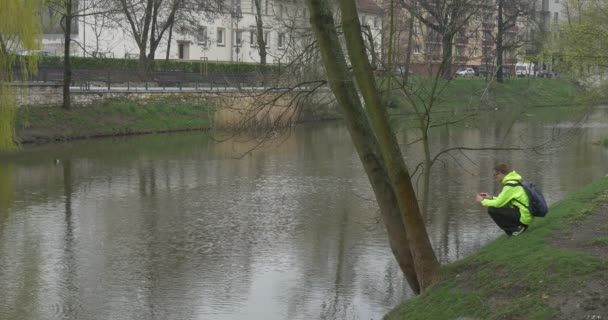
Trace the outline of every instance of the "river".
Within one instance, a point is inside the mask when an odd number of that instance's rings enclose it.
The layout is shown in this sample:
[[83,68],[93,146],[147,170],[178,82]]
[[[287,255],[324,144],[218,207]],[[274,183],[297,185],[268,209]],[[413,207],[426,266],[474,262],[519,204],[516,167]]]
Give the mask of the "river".
[[[259,147],[251,136],[218,141],[202,133],[162,134],[25,147],[19,154],[0,157],[0,319],[147,319],[271,320],[288,319],[378,319],[397,304],[412,296],[390,251],[369,184],[344,126],[337,122],[299,127],[289,135],[278,137],[272,144]],[[509,123],[506,116],[492,112],[476,124],[434,129],[431,142],[433,152],[456,146],[488,147],[547,143],[539,153],[495,150],[456,152],[442,158],[432,170],[431,205],[425,219],[433,246],[442,264],[468,256],[502,234],[473,198],[478,191],[498,192],[491,173],[495,161],[507,161],[526,179],[541,186],[549,202],[555,202],[576,189],[608,173],[608,148],[593,143],[608,137],[608,108],[595,108],[582,123],[570,116],[559,117],[550,109],[542,116],[524,115],[525,120]],[[409,146],[405,155],[410,168],[415,166],[421,158],[419,148]],[[404,145],[417,138],[414,129],[398,133]]]

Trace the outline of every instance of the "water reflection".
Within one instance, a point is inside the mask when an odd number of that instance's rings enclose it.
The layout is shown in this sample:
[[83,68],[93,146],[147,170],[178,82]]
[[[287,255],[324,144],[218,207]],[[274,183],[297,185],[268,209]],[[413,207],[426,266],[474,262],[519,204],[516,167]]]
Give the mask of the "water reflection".
[[[245,138],[217,144],[201,134],[182,134],[90,141],[26,149],[20,154],[0,159],[0,292],[0,319],[378,319],[388,310],[410,294],[390,251],[369,186],[344,128],[336,123],[299,129],[281,143],[237,159],[256,143]],[[494,159],[508,161],[527,178],[543,186],[550,202],[606,173],[607,150],[589,143],[608,136],[608,127],[594,124],[605,122],[607,109],[598,109],[576,135],[569,135],[575,143],[560,139],[560,147],[534,156],[525,153],[492,151],[458,154],[434,168],[430,212],[425,218],[437,255],[444,263],[466,256],[501,233],[471,198],[477,190],[497,191],[491,175]],[[530,139],[544,140],[573,125],[563,122],[530,120],[506,126],[439,128],[433,138],[433,151],[464,142],[468,145],[492,145]],[[408,163],[416,164],[422,154],[413,147],[407,154]],[[403,141],[415,139],[415,130],[402,132]]]

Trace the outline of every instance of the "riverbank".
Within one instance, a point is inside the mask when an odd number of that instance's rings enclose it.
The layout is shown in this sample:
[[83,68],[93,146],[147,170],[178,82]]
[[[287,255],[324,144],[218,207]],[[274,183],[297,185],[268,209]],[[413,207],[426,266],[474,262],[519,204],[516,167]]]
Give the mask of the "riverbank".
[[[517,78],[507,79],[503,84],[477,77],[475,78],[456,78],[448,82],[440,81],[437,85],[433,107],[435,111],[446,110],[490,110],[507,108],[514,109],[544,107],[574,107],[584,103],[581,91],[574,82],[564,79],[530,78]],[[433,79],[428,78],[414,78],[411,83],[414,102],[421,103],[419,99],[424,100],[427,106]],[[402,96],[397,90],[393,95],[393,99],[396,104],[407,111],[411,109],[411,102]]]
[[[235,116],[251,117],[239,107],[222,108],[231,112],[225,112],[215,117],[226,124],[214,124],[213,99],[186,99],[188,93],[178,97],[158,99],[144,98],[140,101],[134,98],[117,98],[105,100],[87,106],[75,107],[70,111],[66,111],[57,106],[29,106],[19,108],[16,120],[16,131],[19,143],[40,143],[96,137],[195,130],[206,130],[215,125],[222,126],[239,121]],[[517,110],[542,106],[560,106],[572,109],[580,103],[580,91],[574,84],[565,80],[551,79],[514,79],[501,84],[486,81],[480,78],[473,79],[455,79],[443,88],[438,110],[470,110],[474,112],[517,106]],[[299,112],[299,121],[314,121],[336,119],[340,117],[335,107],[310,105]],[[270,118],[286,117],[281,108],[276,115]],[[392,111],[393,115],[399,114],[403,109],[397,108]],[[406,109],[405,100],[396,103]],[[234,98],[234,104],[238,105],[240,100]]]
[[180,131],[207,130],[211,124],[212,115],[209,106],[190,103],[179,103],[173,104],[166,102],[140,104],[130,101],[109,101],[105,103],[87,107],[76,107],[69,111],[63,109],[59,107],[25,107],[19,108],[16,118],[16,132],[19,143],[40,143],[97,137]]
[[536,319],[608,319],[608,178],[604,177],[552,206],[546,218],[537,218],[526,233],[510,238],[503,236],[484,247],[479,253],[443,267],[442,282],[426,293],[396,307],[384,318],[389,320],[404,319]]

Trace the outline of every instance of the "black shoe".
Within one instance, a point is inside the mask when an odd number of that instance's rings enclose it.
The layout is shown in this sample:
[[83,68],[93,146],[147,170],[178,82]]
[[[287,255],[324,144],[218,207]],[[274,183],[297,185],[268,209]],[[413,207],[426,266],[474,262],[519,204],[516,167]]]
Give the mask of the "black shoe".
[[526,225],[519,225],[516,231],[512,232],[511,236],[516,236],[521,234],[527,230],[528,226]]

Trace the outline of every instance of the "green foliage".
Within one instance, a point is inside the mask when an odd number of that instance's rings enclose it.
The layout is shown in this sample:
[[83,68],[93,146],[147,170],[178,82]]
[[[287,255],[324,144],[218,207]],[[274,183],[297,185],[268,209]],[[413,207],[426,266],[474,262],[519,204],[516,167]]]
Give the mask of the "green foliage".
[[[133,59],[99,58],[83,57],[71,57],[71,61],[73,69],[116,70],[130,70],[137,71],[139,66],[139,60]],[[241,63],[226,63],[209,61],[206,66],[208,73],[231,74],[253,72],[270,73],[278,71],[278,66]],[[157,71],[178,71],[200,73],[202,68],[204,71],[205,65],[201,62],[189,61],[161,60],[154,60],[153,70]],[[63,68],[63,57],[48,56],[41,58],[40,67]]]
[[[600,89],[597,91],[606,91],[600,87],[605,87],[605,76],[608,65],[608,22],[606,12],[608,12],[608,0],[591,0],[587,1],[573,0],[567,0],[566,7],[567,22],[554,27],[545,52],[555,58],[561,71],[575,78],[580,84],[589,89]],[[601,92],[601,96],[605,98],[605,93]]]
[[32,73],[36,71],[37,57],[33,56],[19,56],[15,54],[18,50],[34,50],[38,48],[41,31],[39,12],[42,5],[42,0],[1,0],[0,5],[0,151],[15,149],[13,123],[16,107],[15,92],[6,84],[13,80],[13,69],[16,65],[20,66],[22,74],[26,77],[28,73]]
[[[444,281],[430,291],[399,306],[387,315],[385,319],[454,319],[460,317],[487,319],[552,319],[554,311],[544,298],[552,295],[568,293],[579,281],[587,279],[590,275],[607,272],[608,266],[599,259],[584,253],[556,249],[545,245],[545,238],[564,225],[571,223],[573,217],[579,219],[589,215],[592,200],[602,196],[608,188],[608,178],[603,178],[552,206],[549,218],[536,219],[528,232],[516,237],[508,238],[504,236],[482,248],[479,253],[444,267],[442,271]],[[605,244],[606,238],[597,238],[595,244]]]

